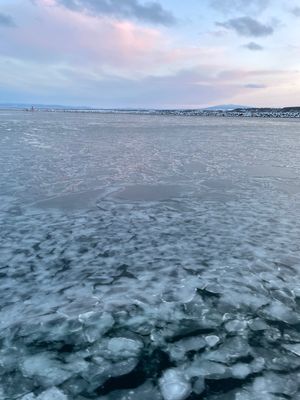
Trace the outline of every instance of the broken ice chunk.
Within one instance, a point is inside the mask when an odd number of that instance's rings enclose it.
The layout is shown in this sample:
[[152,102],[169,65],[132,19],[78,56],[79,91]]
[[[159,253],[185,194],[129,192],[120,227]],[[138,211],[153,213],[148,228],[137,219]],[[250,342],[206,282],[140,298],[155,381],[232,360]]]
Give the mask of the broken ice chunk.
[[273,343],[277,342],[281,337],[281,333],[279,329],[271,327],[269,327],[269,329],[264,331],[264,336],[268,342]]
[[273,303],[266,307],[263,311],[263,315],[264,315],[266,319],[277,321],[284,322],[288,324],[296,324],[300,321],[299,315],[290,309],[290,308],[278,301],[274,301]]
[[265,361],[263,357],[258,357],[252,362],[251,362],[250,366],[253,373],[257,373],[263,370],[265,366]]
[[186,338],[176,342],[176,346],[177,345],[184,348],[185,352],[191,351],[192,350],[196,351],[201,349],[205,347],[205,341],[200,337],[189,337],[191,338]]
[[295,354],[300,357],[300,343],[296,344],[287,344],[283,345],[284,348],[289,351]]
[[121,358],[137,357],[142,349],[143,345],[141,341],[123,337],[116,337],[109,340],[107,348],[113,357],[123,357]]
[[218,336],[214,335],[209,335],[205,337],[205,341],[206,341],[209,347],[213,347],[217,344],[219,343],[220,339]]
[[258,400],[262,399],[267,400],[282,400],[286,398],[296,400],[296,394],[298,386],[297,377],[292,375],[289,376],[287,375],[282,376],[269,372],[264,375],[256,378],[251,385],[247,386],[243,390],[236,393],[235,400]]
[[206,354],[205,357],[208,360],[222,363],[229,364],[233,362],[242,357],[246,357],[251,353],[251,349],[248,343],[248,341],[241,337],[237,336],[237,337],[227,339],[221,346],[219,346],[217,350],[211,351]]
[[239,332],[245,330],[246,326],[247,328],[247,323],[246,321],[238,320],[230,320],[232,321],[228,321],[225,325],[225,330],[226,328],[227,332]]
[[186,399],[189,395],[191,391],[191,385],[186,379],[182,372],[175,369],[168,369],[163,375],[159,382],[160,387],[162,395],[165,400],[182,400]]
[[298,383],[296,378],[291,376],[281,376],[277,374],[271,372],[267,372],[264,376],[256,378],[253,383],[253,388],[255,392],[262,394],[282,394],[290,396],[296,393],[298,388]]
[[[81,374],[82,377],[88,384],[89,391],[92,391],[103,384],[112,374],[113,368],[113,364],[107,361],[103,360],[102,364],[99,359],[99,364],[93,363],[95,362],[90,363],[88,370]],[[94,362],[94,357],[93,360]]]
[[59,385],[71,377],[72,373],[64,368],[64,364],[54,359],[52,353],[43,353],[30,356],[23,361],[21,368],[25,377],[34,378],[43,386],[54,386]]
[[[36,398],[36,397],[33,393],[29,393],[27,394],[20,399],[22,400],[35,400]],[[2,399],[1,394],[1,390],[0,393],[0,399]]]
[[183,285],[179,288],[170,288],[164,291],[161,296],[162,301],[166,303],[187,303],[191,302],[194,298],[196,294],[196,288],[188,286],[190,285],[185,286]]
[[250,370],[249,365],[242,363],[238,363],[234,365],[233,365],[231,369],[233,377],[240,379],[244,379],[245,378],[251,373],[251,368]]
[[173,344],[169,346],[170,351],[170,355],[173,360],[181,360],[185,358],[186,354],[187,353],[191,351],[198,351],[204,348],[205,348],[206,344],[204,339],[200,337],[192,337],[188,338],[182,339]]
[[129,373],[137,366],[138,362],[138,358],[129,358],[113,364],[112,367],[110,374],[112,377],[121,376]]
[[[114,391],[112,395],[108,397],[102,397],[96,399],[98,400],[153,400],[162,400],[162,398],[158,388],[152,383],[148,381],[147,382],[140,386],[134,389],[129,390],[118,390]],[[82,400],[84,400],[83,397]]]
[[198,377],[193,386],[193,392],[199,395],[205,390],[205,381],[203,377]]
[[229,369],[223,365],[219,363],[203,360],[200,357],[199,359],[195,359],[193,363],[187,368],[186,372],[187,374],[190,378],[197,377],[201,376],[208,379],[221,379],[227,377],[229,373]]
[[41,393],[37,398],[37,400],[68,400],[67,396],[61,391],[55,387],[53,387]]
[[269,327],[265,321],[259,318],[256,318],[249,321],[249,326],[252,331],[260,331],[268,329]]
[[65,358],[66,363],[67,361],[66,368],[66,369],[72,372],[72,374],[77,374],[82,373],[88,370],[89,364],[89,363],[82,358],[81,358],[75,353],[73,354],[71,354]]
[[86,340],[91,343],[95,342],[98,339],[111,329],[114,324],[114,319],[110,314],[106,313],[102,314],[98,312],[90,311],[92,312],[87,312],[79,315],[78,319],[84,326],[84,332]]
[[[74,397],[81,393],[86,392],[89,388],[89,384],[86,380],[81,377],[77,375],[72,375],[74,376],[63,384],[63,388],[71,397],[73,400],[74,398],[77,400],[77,397]],[[81,400],[79,397],[78,400],[80,399]]]

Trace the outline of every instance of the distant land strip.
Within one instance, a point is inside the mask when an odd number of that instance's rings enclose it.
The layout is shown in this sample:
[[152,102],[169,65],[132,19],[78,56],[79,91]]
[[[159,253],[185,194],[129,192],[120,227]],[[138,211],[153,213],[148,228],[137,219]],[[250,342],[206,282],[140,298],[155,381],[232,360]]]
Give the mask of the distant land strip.
[[274,118],[300,118],[300,106],[293,107],[273,108],[257,108],[253,107],[237,108],[228,110],[208,109],[130,109],[132,108],[124,109],[106,109],[82,107],[83,108],[78,107],[48,106],[36,106],[31,107],[9,106],[0,105],[0,110],[9,110],[33,112],[37,112],[41,111],[46,112],[60,112],[83,113],[98,113],[121,114],[159,115],[182,116],[219,117],[239,117]]

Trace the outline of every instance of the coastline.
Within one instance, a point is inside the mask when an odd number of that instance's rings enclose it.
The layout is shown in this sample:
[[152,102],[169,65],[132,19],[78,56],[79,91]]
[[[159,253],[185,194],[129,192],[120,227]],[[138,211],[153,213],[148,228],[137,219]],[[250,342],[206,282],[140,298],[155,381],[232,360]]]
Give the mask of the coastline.
[[66,113],[64,112],[73,113],[90,113],[113,114],[126,114],[149,115],[158,115],[181,116],[215,117],[230,117],[253,118],[282,118],[286,119],[288,118],[295,119],[300,118],[300,107],[276,109],[269,108],[265,109],[253,108],[238,109],[232,110],[215,110],[193,109],[167,109],[163,110],[159,109],[81,109],[65,108],[67,109],[49,108],[43,108],[28,109],[20,108],[1,108],[0,111],[43,112]]
[[26,108],[16,107],[0,108],[0,112],[7,111],[16,111],[33,113],[38,112],[69,113],[89,113],[112,114],[125,114],[148,115],[186,116],[211,117],[226,117],[257,118],[295,119],[300,118],[300,107],[270,108],[241,108],[230,110],[220,110],[198,109],[111,109],[81,108],[53,108],[44,106],[46,107]]

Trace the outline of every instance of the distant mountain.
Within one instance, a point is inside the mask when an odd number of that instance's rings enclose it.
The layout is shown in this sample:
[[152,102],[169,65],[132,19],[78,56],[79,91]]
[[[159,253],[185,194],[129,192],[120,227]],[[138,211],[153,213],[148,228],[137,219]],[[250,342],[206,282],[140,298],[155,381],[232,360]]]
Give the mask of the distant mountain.
[[204,108],[204,110],[210,110],[214,111],[215,110],[228,111],[236,109],[244,109],[249,108],[248,106],[244,106],[232,104],[227,104],[223,105],[218,105]]

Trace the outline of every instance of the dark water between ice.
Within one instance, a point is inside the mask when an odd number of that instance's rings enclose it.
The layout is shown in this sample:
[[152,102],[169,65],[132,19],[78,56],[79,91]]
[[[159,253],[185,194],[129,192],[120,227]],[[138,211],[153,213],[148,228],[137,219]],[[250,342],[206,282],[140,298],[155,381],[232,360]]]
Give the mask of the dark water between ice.
[[0,400],[47,400],[162,400],[204,399],[209,400],[300,400],[300,124],[294,120],[270,120],[91,114],[0,112],[0,244]]

